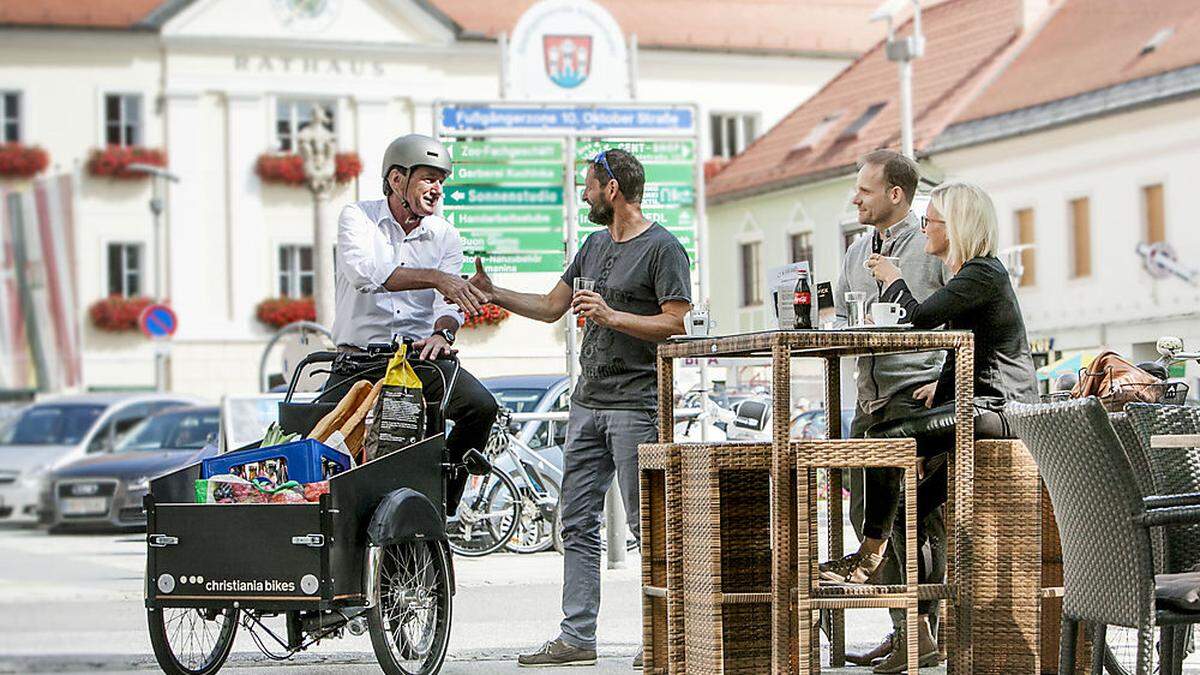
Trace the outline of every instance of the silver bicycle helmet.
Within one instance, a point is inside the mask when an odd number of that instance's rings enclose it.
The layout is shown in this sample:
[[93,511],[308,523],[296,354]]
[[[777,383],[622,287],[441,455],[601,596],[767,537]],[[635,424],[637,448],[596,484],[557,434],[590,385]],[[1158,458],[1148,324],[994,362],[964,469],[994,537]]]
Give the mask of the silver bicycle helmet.
[[430,166],[441,170],[449,174],[452,168],[452,163],[448,149],[437,139],[419,134],[410,134],[395,139],[389,144],[383,156],[382,167],[382,177],[386,180],[389,170],[395,165],[407,170],[420,166]]

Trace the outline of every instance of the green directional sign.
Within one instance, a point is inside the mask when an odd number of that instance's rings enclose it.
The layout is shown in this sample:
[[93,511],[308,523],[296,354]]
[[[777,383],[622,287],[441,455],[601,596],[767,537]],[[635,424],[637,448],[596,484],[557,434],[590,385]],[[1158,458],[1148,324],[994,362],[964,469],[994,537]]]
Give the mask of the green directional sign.
[[691,207],[694,203],[694,189],[692,185],[682,186],[646,185],[642,202],[644,206],[676,206],[683,205]]
[[692,139],[647,141],[629,140],[597,140],[581,141],[576,145],[576,162],[590,162],[601,150],[622,149],[634,155],[644,164],[658,162],[695,162],[695,143]]
[[447,143],[451,156],[455,163],[483,163],[548,162],[561,164],[564,158],[564,149],[562,141],[453,141]]
[[460,206],[547,206],[563,204],[563,187],[519,187],[476,185],[455,185],[446,187],[444,202],[447,207]]
[[[518,253],[496,253],[483,256],[485,267],[489,273],[504,272],[561,272],[564,268],[564,255],[561,251],[553,252],[524,252]],[[463,273],[469,274],[474,272],[474,263],[473,258],[464,264]]]
[[[643,205],[642,212],[645,218],[658,223],[669,230],[681,229],[694,231],[696,224],[694,210],[689,207],[673,206],[651,206]],[[585,204],[577,211],[579,228],[594,227],[596,226],[588,220],[589,207]]]
[[564,225],[565,217],[562,207],[544,207],[515,209],[506,207],[446,207],[444,214],[451,224],[460,229],[475,229],[487,227],[523,230],[530,228],[551,229],[561,232]]
[[518,230],[510,228],[502,229],[491,228],[475,229],[459,228],[464,251],[471,250],[481,255],[498,253],[511,254],[525,252],[562,252],[563,247],[562,232],[553,230]]
[[452,179],[446,183],[448,187],[460,184],[486,184],[554,186],[562,184],[564,167],[560,164],[463,164],[455,165]]
[[[692,185],[694,181],[694,164],[690,163],[675,163],[643,164],[646,185],[659,184],[671,184]],[[576,184],[582,186],[586,180],[588,170],[591,165],[587,162],[576,163],[576,172],[575,176]],[[603,175],[603,167],[599,168]]]

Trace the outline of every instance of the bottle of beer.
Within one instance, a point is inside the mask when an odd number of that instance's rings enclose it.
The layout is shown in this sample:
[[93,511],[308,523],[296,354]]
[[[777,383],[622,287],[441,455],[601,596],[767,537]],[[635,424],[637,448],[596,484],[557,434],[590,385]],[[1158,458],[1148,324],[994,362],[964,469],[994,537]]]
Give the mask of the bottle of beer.
[[800,272],[794,292],[795,329],[812,329],[811,309],[812,305],[812,297],[807,272]]

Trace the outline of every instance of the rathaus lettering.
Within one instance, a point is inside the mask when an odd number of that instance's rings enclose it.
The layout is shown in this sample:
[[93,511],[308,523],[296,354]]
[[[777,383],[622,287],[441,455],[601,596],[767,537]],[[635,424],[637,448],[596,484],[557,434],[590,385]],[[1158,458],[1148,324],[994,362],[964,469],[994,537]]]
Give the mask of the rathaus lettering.
[[378,61],[348,59],[253,55],[234,55],[234,63],[236,71],[260,73],[289,73],[305,75],[341,75],[382,77],[385,73],[383,64]]

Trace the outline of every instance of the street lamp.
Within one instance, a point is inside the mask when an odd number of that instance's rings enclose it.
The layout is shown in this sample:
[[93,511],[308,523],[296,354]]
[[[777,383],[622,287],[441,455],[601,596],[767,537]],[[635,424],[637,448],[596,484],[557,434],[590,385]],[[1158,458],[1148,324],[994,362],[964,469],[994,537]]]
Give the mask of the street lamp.
[[[901,135],[901,152],[907,157],[914,158],[912,97],[912,60],[921,57],[924,52],[925,41],[921,31],[921,11],[920,0],[887,0],[870,17],[870,22],[887,20],[887,34],[886,53],[888,60],[899,63]],[[904,6],[911,3],[914,9],[912,35],[899,40],[895,34],[895,17]]]
[[315,306],[317,323],[327,326],[332,326],[334,293],[332,256],[334,244],[326,207],[334,186],[337,147],[336,138],[329,128],[329,117],[323,106],[313,106],[312,121],[297,133],[298,150],[303,162],[307,186],[313,194],[314,204],[314,242],[313,259]]
[[[163,281],[164,275],[161,262],[162,258],[161,246],[162,214],[164,210],[164,196],[166,182],[179,182],[179,177],[160,166],[141,163],[128,164],[125,170],[150,176],[152,184],[152,194],[149,205],[153,218],[153,240],[154,298],[155,302],[163,302]],[[156,391],[162,392],[166,391],[169,351],[169,343],[157,339],[155,351],[155,369]]]
[[149,203],[154,223],[153,239],[154,259],[154,292],[155,300],[161,302],[163,298],[162,284],[163,276],[161,265],[161,219],[164,208],[164,190],[166,182],[179,182],[179,177],[160,166],[140,163],[127,164],[126,171],[150,175],[152,183],[152,196]]

